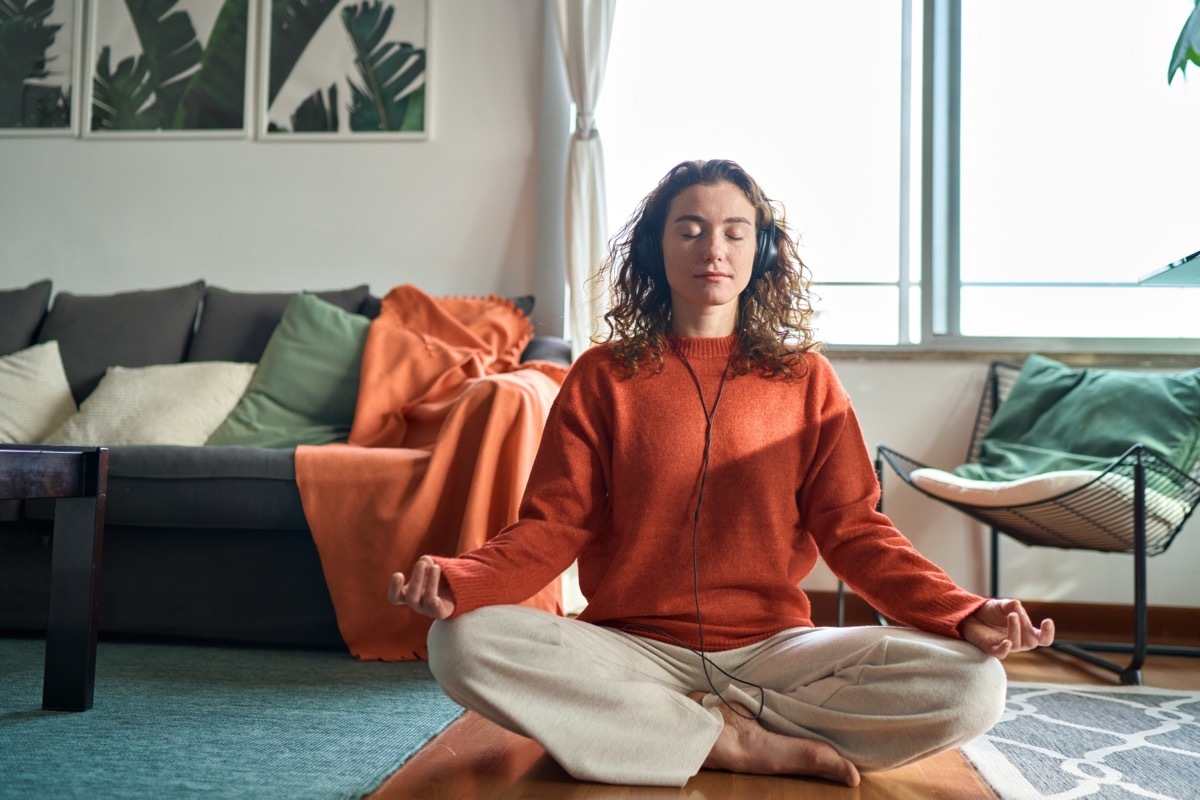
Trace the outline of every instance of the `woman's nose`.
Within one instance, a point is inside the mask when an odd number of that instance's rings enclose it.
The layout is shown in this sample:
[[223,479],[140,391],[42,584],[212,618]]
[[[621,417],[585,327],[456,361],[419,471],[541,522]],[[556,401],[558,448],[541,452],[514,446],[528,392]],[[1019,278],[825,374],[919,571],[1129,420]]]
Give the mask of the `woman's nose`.
[[725,244],[722,238],[718,236],[708,236],[705,241],[705,260],[708,262],[717,263],[722,259],[725,253]]

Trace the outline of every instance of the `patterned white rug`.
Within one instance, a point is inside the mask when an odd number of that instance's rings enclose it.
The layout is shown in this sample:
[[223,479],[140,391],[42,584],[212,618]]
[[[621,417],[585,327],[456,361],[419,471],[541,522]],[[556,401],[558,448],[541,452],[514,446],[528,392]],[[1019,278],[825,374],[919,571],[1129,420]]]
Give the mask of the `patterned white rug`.
[[1010,682],[1007,707],[1000,721],[986,734],[963,748],[964,753],[1003,800],[1095,798],[1099,800],[1132,800],[1136,799],[1187,800],[1200,797],[1200,692],[1183,692],[1144,687],[1114,687]]

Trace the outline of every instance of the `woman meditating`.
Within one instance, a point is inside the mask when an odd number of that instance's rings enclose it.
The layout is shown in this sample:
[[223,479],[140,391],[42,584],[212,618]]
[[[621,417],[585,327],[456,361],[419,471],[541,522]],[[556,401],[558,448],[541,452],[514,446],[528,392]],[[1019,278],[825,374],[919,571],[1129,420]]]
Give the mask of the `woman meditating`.
[[[533,738],[572,775],[580,779],[625,784],[682,785],[701,768],[816,776],[855,787],[862,771],[891,769],[964,743],[989,729],[1002,713],[1006,681],[999,658],[1053,642],[1053,622],[1035,626],[1017,600],[987,599],[964,590],[918,552],[877,508],[879,485],[849,398],[812,338],[807,274],[783,216],[751,177],[732,161],[681,162],[661,180],[617,237],[603,271],[613,288],[608,337],[576,360],[552,408],[517,521],[480,548],[457,557],[426,556],[392,579],[388,599],[436,619],[428,638],[430,669],[450,698],[513,732]],[[903,627],[815,628],[802,584],[819,557],[858,594]],[[586,608],[576,620],[517,606],[577,561]]]

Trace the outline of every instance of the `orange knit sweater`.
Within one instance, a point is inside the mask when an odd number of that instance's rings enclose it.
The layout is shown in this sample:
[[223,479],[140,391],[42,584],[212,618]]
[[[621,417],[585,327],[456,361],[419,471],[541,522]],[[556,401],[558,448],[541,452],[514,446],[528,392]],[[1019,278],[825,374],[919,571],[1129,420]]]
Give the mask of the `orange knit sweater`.
[[[710,651],[745,646],[792,627],[811,626],[809,601],[800,587],[819,555],[850,587],[893,620],[929,631],[957,637],[956,625],[985,601],[957,587],[943,571],[921,556],[883,514],[877,512],[878,484],[851,402],[824,356],[807,354],[808,374],[790,382],[751,374],[728,377],[714,417],[710,461],[693,555],[693,523],[699,490],[706,422],[696,385],[680,356],[668,350],[662,373],[647,369],[626,378],[606,347],[587,350],[571,368],[550,414],[517,521],[478,549],[458,557],[437,559],[457,599],[456,615],[485,605],[520,602],[546,585],[578,558],[580,587],[589,604],[579,619],[612,627],[646,625],[630,632]],[[711,409],[736,337],[674,340],[695,371],[707,406]],[[704,643],[699,638],[694,578],[698,578]]]

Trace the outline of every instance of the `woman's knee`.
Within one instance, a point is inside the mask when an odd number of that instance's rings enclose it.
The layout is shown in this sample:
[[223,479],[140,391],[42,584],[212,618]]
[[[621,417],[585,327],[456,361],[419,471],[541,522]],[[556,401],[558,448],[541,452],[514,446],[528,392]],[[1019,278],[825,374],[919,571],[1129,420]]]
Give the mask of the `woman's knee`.
[[450,620],[436,620],[427,635],[428,664],[433,677],[444,687],[449,674],[448,666],[460,662],[460,642],[462,638],[459,633],[461,617]]
[[489,675],[512,666],[514,659],[526,660],[529,648],[556,635],[553,625],[554,617],[546,612],[519,606],[488,606],[445,620],[435,621],[428,635],[427,644],[430,670],[437,681],[452,696],[451,687],[488,679]]
[[484,640],[488,628],[479,612],[472,612],[454,618],[435,621],[427,636],[428,661],[431,673],[447,693],[453,695],[452,688],[459,683],[471,672],[475,654]]
[[986,732],[998,722],[1006,706],[1007,678],[1002,663],[996,658],[984,656],[982,660],[967,665],[961,670],[958,682],[963,703],[963,710],[960,714],[961,740],[968,741]]

